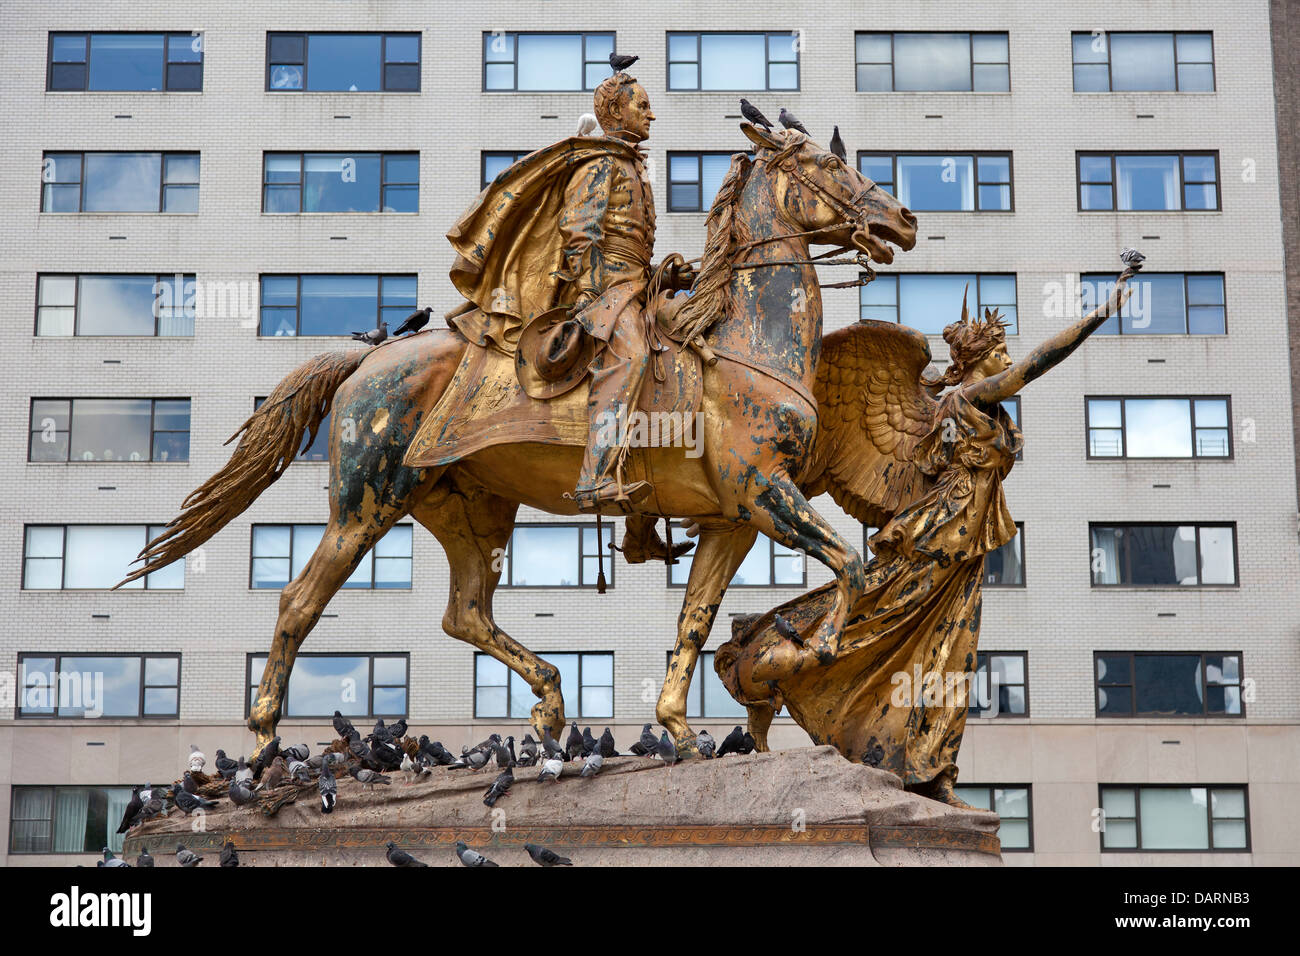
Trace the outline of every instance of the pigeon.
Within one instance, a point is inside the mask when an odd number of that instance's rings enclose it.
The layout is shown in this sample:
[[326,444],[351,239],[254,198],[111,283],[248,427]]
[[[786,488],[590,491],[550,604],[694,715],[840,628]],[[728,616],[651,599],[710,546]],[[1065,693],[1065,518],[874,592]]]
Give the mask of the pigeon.
[[288,777],[288,767],[283,757],[277,756],[271,763],[270,767],[263,776],[258,790],[271,790],[283,785]]
[[643,727],[638,743],[633,745],[632,753],[641,756],[650,756],[654,754],[658,744],[658,737],[652,733],[650,723],[645,723]]
[[513,736],[507,736],[505,746],[508,753],[511,767],[518,765],[518,761],[516,756]]
[[842,139],[837,124],[833,129],[833,134],[829,144],[829,151],[843,162],[847,162],[847,153],[845,145]]
[[639,60],[639,56],[635,55],[624,55],[611,52],[609,59],[609,64],[615,73],[622,72]]
[[700,732],[697,736],[696,743],[697,748],[701,756],[705,759],[713,759],[716,749],[716,742],[712,736],[705,730]]
[[177,846],[176,858],[179,865],[183,867],[193,867],[199,865],[203,861],[204,857],[197,855],[180,843]]
[[721,746],[717,748],[715,756],[719,758],[732,753],[740,753],[739,749],[743,742],[744,732],[741,727],[737,725],[733,729],[724,739]]
[[807,130],[794,114],[782,107],[779,114],[779,121],[784,128],[797,130],[806,136],[810,135]]
[[553,851],[545,847],[530,843],[525,843],[524,848],[535,863],[543,867],[562,866],[572,866],[572,861],[568,858],[560,856]]
[[253,772],[246,762],[242,754],[238,760],[235,775],[235,780],[241,783],[248,784],[253,782],[254,778]]
[[370,770],[363,768],[352,768],[349,772],[356,779],[367,789],[372,789],[376,784],[391,785],[391,778]]
[[753,124],[764,127],[769,132],[772,128],[772,124],[757,107],[753,106],[748,100],[742,97],[740,101],[742,116]]
[[600,129],[599,122],[596,116],[591,113],[583,113],[579,118],[576,135],[581,136],[595,135]]
[[403,717],[388,727],[390,735],[394,740],[399,740],[406,736],[408,725],[406,720]]
[[141,795],[142,787],[135,787],[132,792],[132,796],[124,810],[122,818],[116,833],[123,834],[130,828],[132,822],[140,812],[144,805]]
[[557,757],[549,758],[543,763],[542,768],[538,776],[538,781],[557,780],[561,775],[563,768],[563,761]]
[[320,776],[318,780],[318,788],[321,798],[321,814],[328,814],[332,812],[336,804],[337,798],[337,784],[327,761],[322,766]]
[[607,725],[597,743],[597,750],[601,756],[605,758],[617,756],[619,755],[615,747],[615,741],[611,730]]
[[198,787],[194,780],[190,771],[186,771],[183,775],[181,782],[181,787],[187,794],[196,795]]
[[598,774],[603,764],[603,757],[599,750],[595,750],[586,757],[583,768],[580,773],[580,777],[592,777]]
[[351,332],[352,340],[360,341],[372,346],[379,345],[388,338],[387,322],[381,322],[377,328],[361,332]]
[[139,868],[153,868],[155,865],[154,858],[149,854],[147,846],[142,846],[141,851],[137,859],[136,866]]
[[512,771],[508,766],[493,782],[487,791],[483,803],[489,807],[495,807],[497,801],[502,797],[507,795],[510,788],[514,782],[514,777]]
[[254,779],[260,779],[264,770],[270,766],[279,752],[280,736],[275,736],[261,751],[254,760],[252,765]]
[[457,842],[455,846],[457,855],[463,865],[470,867],[497,867],[498,865],[469,847],[463,842]]
[[146,801],[142,809],[134,822],[139,823],[146,821],[160,815],[165,815],[166,811],[166,806],[163,797],[159,794]]
[[334,713],[332,720],[333,727],[340,738],[345,739],[350,738],[355,731],[355,728],[351,722],[340,713],[337,709]]
[[748,754],[754,752],[756,748],[756,743],[753,737],[748,731],[743,734],[741,745],[737,752],[742,755]]
[[667,763],[671,765],[676,763],[678,759],[677,751],[674,744],[667,731],[664,731],[656,746],[656,754]]
[[227,841],[220,852],[219,859],[219,866],[223,868],[234,868],[240,865],[238,856],[234,842]]
[[565,750],[568,759],[572,760],[583,754],[583,736],[579,731],[576,725],[571,725],[570,732],[566,741]]
[[103,851],[103,860],[96,863],[97,867],[130,867],[129,863],[122,859],[116,858],[110,848],[104,846]]
[[218,749],[216,753],[215,766],[220,776],[225,780],[229,780],[233,779],[239,767],[237,762],[228,758],[224,750]]
[[592,735],[590,726],[583,729],[582,738],[582,749],[581,756],[585,758],[597,750],[598,744],[596,738]]
[[303,762],[307,760],[310,754],[308,745],[304,743],[282,749],[280,752],[291,765],[294,762]]
[[538,756],[538,744],[530,734],[526,734],[521,742],[517,762],[519,766],[531,766],[535,764]]
[[779,614],[774,614],[774,626],[779,635],[799,646],[803,646],[804,640],[798,630]]
[[542,745],[545,754],[548,758],[557,757],[563,760],[567,760],[567,755],[554,739],[548,731],[543,731]]
[[409,756],[404,754],[400,767],[401,770],[408,783],[413,783],[418,776],[420,771],[416,764]]
[[191,744],[191,751],[188,766],[190,771],[195,772],[202,772],[206,762],[206,757],[197,747]]
[[178,790],[174,797],[176,806],[184,812],[187,816],[197,810],[205,810],[216,806],[215,802],[206,799],[189,793],[183,790]]
[[234,806],[244,806],[254,802],[256,798],[251,787],[244,784],[243,782],[237,780],[231,782],[228,793],[229,798]]
[[298,760],[293,760],[288,767],[288,771],[295,782],[302,783],[310,783],[311,779],[311,774],[310,769],[306,763]]
[[419,738],[419,752],[427,756],[439,765],[445,766],[455,762],[455,757],[439,742],[430,742],[427,736],[423,735]]
[[363,762],[370,762],[371,758],[371,753],[370,749],[362,740],[358,732],[354,728],[349,737],[349,749],[351,754]]
[[466,751],[456,762],[451,765],[454,768],[461,768],[468,767],[473,770],[479,770],[486,766],[490,758],[490,752],[486,752],[475,749]]
[[509,750],[505,746],[497,745],[492,750],[496,765],[500,769],[506,769],[512,766],[514,762]]
[[1120,257],[1127,267],[1135,272],[1140,270],[1145,259],[1145,255],[1133,248],[1126,248],[1121,252]]
[[409,333],[416,333],[423,329],[430,320],[431,308],[427,307],[414,312],[404,320],[400,326],[392,333],[394,337]]
[[398,848],[393,841],[387,841],[386,859],[392,865],[400,867],[422,867],[427,868],[428,864],[418,860],[408,853]]

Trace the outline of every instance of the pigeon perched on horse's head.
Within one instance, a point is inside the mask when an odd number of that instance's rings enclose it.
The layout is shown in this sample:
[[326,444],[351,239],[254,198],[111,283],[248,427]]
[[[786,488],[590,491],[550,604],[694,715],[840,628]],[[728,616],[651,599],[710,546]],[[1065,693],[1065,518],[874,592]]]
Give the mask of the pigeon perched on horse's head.
[[833,127],[833,134],[829,144],[829,151],[843,162],[847,162],[847,151],[844,143],[840,135],[838,124]]
[[779,121],[784,128],[796,130],[802,133],[806,136],[810,136],[807,130],[794,114],[788,111],[784,107],[780,109],[779,117]]
[[764,115],[761,111],[746,99],[742,97],[740,100],[741,112],[743,117],[750,122],[764,128],[770,132],[773,125]]

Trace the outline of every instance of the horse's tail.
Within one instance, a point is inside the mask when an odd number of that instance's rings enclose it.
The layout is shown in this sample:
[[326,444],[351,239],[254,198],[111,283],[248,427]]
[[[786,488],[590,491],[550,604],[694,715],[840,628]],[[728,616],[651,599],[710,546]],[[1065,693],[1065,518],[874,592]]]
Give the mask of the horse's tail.
[[174,562],[198,547],[241,513],[287,469],[301,449],[313,440],[322,421],[329,412],[334,395],[343,382],[356,371],[368,352],[365,348],[317,355],[295,369],[278,384],[269,397],[225,443],[240,439],[228,463],[183,501],[181,514],[168,523],[162,533],[148,543],[136,559],[145,563],[116,585],[115,589]]

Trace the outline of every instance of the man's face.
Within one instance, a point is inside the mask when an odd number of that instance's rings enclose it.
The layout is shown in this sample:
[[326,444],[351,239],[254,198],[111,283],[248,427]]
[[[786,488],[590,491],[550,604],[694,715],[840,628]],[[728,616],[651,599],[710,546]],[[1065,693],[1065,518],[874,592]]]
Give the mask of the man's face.
[[616,114],[619,128],[633,135],[638,141],[647,139],[650,133],[650,124],[654,121],[655,117],[651,109],[647,93],[639,83],[633,83],[628,86]]

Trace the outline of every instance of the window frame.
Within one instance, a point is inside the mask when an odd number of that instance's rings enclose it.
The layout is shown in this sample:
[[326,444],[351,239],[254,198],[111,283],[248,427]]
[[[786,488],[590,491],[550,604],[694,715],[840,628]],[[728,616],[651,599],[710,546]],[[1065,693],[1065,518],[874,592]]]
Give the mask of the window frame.
[[[1020,540],[1020,560],[1021,584],[991,584],[986,579],[986,574],[981,576],[981,588],[987,588],[999,590],[1027,590],[1027,561],[1025,543],[1025,530],[1023,521],[1013,521],[1018,533],[1011,541]],[[1007,544],[1011,544],[1010,540]]]
[[[1015,332],[1005,333],[1009,337],[1018,337],[1020,333],[1019,326],[1019,293],[1017,272],[990,272],[977,270],[973,272],[946,271],[896,272],[875,276],[869,281],[877,281],[882,278],[893,281],[895,318],[891,320],[894,324],[905,325],[901,319],[901,291],[903,277],[937,277],[973,275],[976,281],[976,300],[973,306],[975,313],[980,314],[985,305],[982,294],[982,280],[986,278],[1011,279],[1016,299],[1011,303],[989,303],[987,307],[994,308],[1009,304],[1016,310]],[[858,322],[868,321],[862,318],[864,306],[861,298],[869,282],[859,288],[858,307]],[[920,333],[930,338],[942,338],[942,331]],[[867,273],[860,273],[860,277],[865,278]],[[920,332],[916,327],[906,326]],[[1020,396],[1012,396],[1018,400]]]
[[[472,698],[472,715],[474,720],[512,720],[525,718],[510,718],[512,701],[511,692],[513,671],[507,665],[482,651],[474,651],[471,660]],[[587,715],[579,712],[569,713],[566,705],[566,717],[571,721],[596,720],[614,720],[617,713],[617,691],[618,685],[615,668],[616,654],[614,650],[552,650],[533,652],[543,660],[554,665],[548,658],[555,655],[577,656],[578,674],[578,685],[572,699],[580,711],[584,685],[583,674],[586,656],[608,656],[610,661],[611,685],[591,683],[592,688],[610,686],[610,715]],[[488,657],[506,669],[506,698],[505,715],[485,715],[478,712],[480,687],[497,687],[502,685],[479,685],[478,680],[478,662],[480,657]]]
[[[336,215],[347,216],[368,215],[413,216],[419,215],[419,191],[422,183],[417,179],[414,183],[387,180],[387,159],[398,156],[415,158],[418,176],[421,154],[418,149],[380,150],[359,150],[263,150],[262,155],[261,205],[260,210],[261,215],[274,217],[297,216],[325,216]],[[379,158],[378,208],[373,210],[351,210],[347,211],[323,210],[307,211],[302,208],[306,186],[305,179],[305,159],[307,155],[319,156],[323,155],[348,157],[375,156]],[[413,212],[384,211],[385,190],[390,186],[413,186],[417,189],[417,209]],[[267,211],[267,186],[296,186],[299,194],[298,210],[294,212],[275,212]],[[271,182],[267,180],[267,158],[272,156],[296,156],[298,160],[298,178],[295,183]]]
[[[974,209],[924,210],[927,215],[970,214],[1011,214],[1016,212],[1014,154],[1013,150],[899,150],[895,151],[866,149],[856,151],[855,170],[868,179],[861,171],[861,162],[864,157],[889,157],[891,161],[891,190],[886,190],[898,201],[903,202],[897,195],[898,183],[898,157],[917,156],[931,156],[959,158],[971,157],[972,163]],[[1008,166],[1008,179],[1006,183],[981,181],[979,177],[979,161],[980,157],[1006,158]],[[980,186],[1008,186],[1009,204],[1007,209],[981,209]]]
[[[703,161],[705,157],[725,156],[730,160],[739,150],[673,150],[666,151],[665,162],[667,171],[666,180],[666,213],[710,213],[712,204],[705,206],[703,200]],[[683,185],[695,185],[700,191],[700,205],[694,208],[681,208],[674,205],[672,200],[674,184]],[[673,180],[672,175],[673,158],[683,159],[687,158],[696,160],[699,178],[693,181]]]
[[[423,30],[397,30],[392,31],[360,30],[318,30],[304,31],[282,30],[265,30],[264,92],[279,94],[323,93],[328,95],[361,93],[378,94],[419,94],[422,90],[423,57],[424,51]],[[380,57],[379,62],[380,90],[312,90],[308,88],[309,39],[313,36],[360,36],[380,38]],[[303,53],[302,70],[303,84],[300,89],[278,89],[271,86],[271,72],[272,68],[271,47],[273,37],[301,37],[303,41]],[[414,89],[388,89],[387,84],[386,67],[390,62],[387,58],[387,44],[390,36],[415,37],[418,47],[417,58],[415,62],[417,82]],[[299,65],[282,63],[276,65]],[[407,61],[392,61],[400,64]]]
[[[1091,588],[1101,590],[1156,590],[1173,592],[1209,589],[1237,589],[1241,588],[1239,547],[1236,521],[1117,521],[1113,522],[1089,521],[1088,526],[1088,550]],[[1195,529],[1195,541],[1198,583],[1194,585],[1168,584],[1097,583],[1091,568],[1091,556],[1094,549],[1093,532],[1095,528],[1176,528],[1189,526]],[[1234,582],[1230,584],[1215,583],[1209,584],[1199,583],[1203,573],[1201,553],[1201,531],[1210,528],[1229,528],[1232,534]]]
[[[384,286],[387,279],[412,279],[416,286],[416,299],[418,303],[419,273],[368,273],[313,272],[285,273],[267,272],[258,274],[257,335],[258,340],[341,339],[348,333],[326,334],[303,334],[301,330],[303,293],[303,277],[376,278],[376,313],[372,328],[377,328],[384,315]],[[294,335],[269,335],[263,332],[263,310],[269,308],[284,311],[289,306],[265,306],[264,301],[264,282],[266,278],[279,279],[295,278]],[[388,306],[387,308],[404,308],[406,306]]]
[[526,156],[530,154],[536,150],[519,151],[506,149],[485,149],[480,151],[480,192],[485,189],[494,181],[487,178],[486,170],[488,159],[493,158],[515,157],[510,162],[511,167]]
[[[794,51],[795,83],[793,88],[773,88],[771,84],[772,63],[785,64],[784,60],[772,61],[769,46],[772,37],[780,37],[793,41],[802,35],[796,30],[725,30],[665,30],[665,48],[665,91],[687,93],[747,93],[751,92],[794,93],[802,92],[802,49]],[[760,90],[743,87],[720,89],[705,89],[702,85],[702,37],[709,36],[762,36],[764,40],[764,87]],[[671,41],[674,36],[690,36],[695,38],[695,59],[691,61],[671,59]],[[671,81],[672,65],[694,63],[696,67],[696,86],[688,88],[675,87]]]
[[[69,528],[78,527],[144,528],[146,544],[165,528],[165,524],[157,524],[134,522],[104,522],[81,521],[68,523],[46,522],[22,523],[23,546],[21,556],[20,591],[24,593],[60,593],[67,592],[90,593],[111,593],[111,588],[71,588],[66,586],[66,582]],[[63,532],[59,560],[61,564],[60,584],[59,588],[27,588],[26,583],[27,561],[32,560],[56,560],[48,557],[30,558],[27,553],[27,531],[34,528],[59,528]],[[152,575],[163,571],[172,564],[181,563],[183,569],[187,560],[182,556],[170,564],[142,577],[143,585],[138,588],[126,588],[126,592],[181,593],[185,591],[184,581],[180,588],[149,587],[149,579]],[[124,568],[124,574],[130,573],[132,565],[138,562],[138,558]]]
[[[1250,788],[1248,783],[1098,783],[1098,808],[1104,808],[1104,794],[1106,790],[1133,791],[1135,817],[1109,817],[1103,813],[1103,821],[1114,819],[1128,822],[1131,818],[1135,825],[1135,847],[1107,847],[1104,828],[1098,833],[1100,853],[1225,853],[1252,854],[1251,813]],[[1189,790],[1202,789],[1206,790],[1207,847],[1193,848],[1144,848],[1142,844],[1141,815],[1141,793],[1143,789],[1162,790]],[[1240,819],[1244,821],[1245,847],[1214,848],[1214,826],[1213,803],[1209,792],[1216,790],[1240,790],[1243,796],[1244,816],[1240,818],[1234,817],[1224,817],[1220,820],[1235,820]]]
[[[1103,91],[1081,91],[1076,88],[1074,70],[1079,65],[1100,65],[1096,63],[1080,63],[1074,59],[1074,40],[1076,36],[1093,37],[1093,31],[1075,31],[1070,32],[1072,94],[1091,95],[1117,93],[1179,93],[1204,95],[1217,93],[1217,53],[1213,30],[1105,30],[1106,46],[1107,89]],[[1174,88],[1150,90],[1115,90],[1110,37],[1119,34],[1169,34],[1173,46]],[[1211,47],[1209,64],[1211,71],[1211,90],[1182,90],[1179,86],[1178,67],[1181,63],[1200,64],[1205,61],[1179,61],[1177,49],[1179,36],[1208,34]]]
[[[976,665],[976,674],[978,675],[981,663],[986,663],[990,657],[1020,657],[1024,680],[1022,684],[1008,684],[1004,686],[1022,687],[1025,707],[1023,713],[1002,712],[1000,706],[996,715],[985,717],[984,708],[977,708],[968,703],[967,714],[968,719],[994,720],[1003,719],[1029,719],[1032,715],[1029,687],[1030,683],[1030,675],[1027,650],[1017,651],[977,650]],[[990,679],[990,695],[992,692],[992,684]]]
[[505,93],[542,94],[569,93],[593,93],[596,86],[588,87],[586,81],[586,69],[588,65],[607,61],[588,59],[588,40],[592,37],[609,37],[613,54],[618,52],[616,30],[504,30],[499,32],[506,37],[533,36],[581,36],[583,58],[580,64],[582,76],[582,88],[576,89],[519,90],[518,86],[519,74],[519,48],[516,40],[514,47],[514,54],[510,62],[512,67],[512,83],[509,89],[489,88],[487,84],[487,68],[490,62],[499,66],[507,61],[489,61],[486,55],[488,38],[496,36],[497,31],[484,29],[481,33],[480,53],[481,73],[481,92],[499,94]]
[[[47,30],[46,82],[44,93],[95,93],[140,94],[174,93],[199,94],[204,92],[206,50],[200,47],[197,63],[199,74],[198,87],[194,89],[172,89],[169,83],[172,63],[192,63],[196,61],[170,61],[170,39],[174,36],[186,36],[185,31],[171,30]],[[162,88],[158,90],[93,90],[89,87],[90,69],[91,38],[95,36],[147,36],[161,35],[163,39],[162,58]],[[56,89],[52,86],[53,76],[53,49],[55,37],[68,37],[79,36],[84,38],[85,59],[81,61],[86,69],[83,88],[74,90]],[[187,34],[191,39],[202,38],[204,34],[202,30],[192,30]]]
[[[25,818],[21,821],[15,820],[13,814],[18,802],[14,797],[16,790],[52,790],[51,814],[57,813],[59,790],[95,790],[105,792],[109,790],[120,790],[129,792],[132,788],[130,784],[25,784],[15,783],[10,786],[10,806],[8,854],[12,856],[59,856],[63,857],[96,855],[101,851],[95,850],[76,850],[62,851],[54,850],[56,817],[42,818]],[[49,848],[38,850],[17,850],[14,846],[14,822],[32,822],[32,819],[47,819],[50,825]],[[117,821],[106,819],[106,837],[112,836]]]
[[[380,717],[405,719],[409,717],[411,709],[411,676],[409,651],[317,651],[297,653],[296,658],[365,658],[367,662],[367,713],[360,715],[347,715],[350,719],[368,720]],[[404,686],[406,695],[406,712],[401,714],[374,713],[375,688],[385,689]],[[376,685],[374,675],[376,658],[404,658],[406,681],[405,685],[384,684]],[[253,675],[253,660],[267,657],[267,651],[245,653],[245,673],[244,716],[248,717],[251,712],[252,692],[260,686],[260,673],[255,681]],[[288,714],[289,694],[289,684],[292,680],[292,671],[285,684],[282,706],[283,720],[317,720],[330,718],[333,714],[310,715]]]
[[[192,186],[201,195],[202,153],[198,150],[159,150],[137,149],[107,150],[75,150],[47,149],[42,151],[42,165],[53,155],[75,155],[80,157],[78,208],[74,211],[45,211],[46,187],[50,185],[70,185],[70,183],[51,183],[42,178],[39,196],[38,214],[56,216],[88,215],[107,216],[159,215],[174,216],[198,216],[200,211],[186,212],[168,212],[165,208],[167,186]],[[86,157],[95,155],[155,155],[159,157],[158,199],[157,208],[153,210],[101,210],[89,211],[85,210],[86,192]],[[175,157],[194,157],[199,161],[200,177],[195,183],[167,183],[167,160]]]
[[[1208,394],[1135,395],[1131,394],[1084,394],[1085,426],[1084,433],[1086,461],[1232,461],[1235,457],[1235,444],[1233,440],[1232,398],[1228,394]],[[1128,454],[1127,415],[1127,404],[1128,400],[1179,400],[1188,402],[1191,450],[1191,456],[1133,456]],[[1203,455],[1196,452],[1196,401],[1221,401],[1225,404],[1227,423],[1223,430],[1227,432],[1227,455]],[[1118,401],[1120,405],[1120,438],[1122,449],[1120,455],[1094,455],[1092,449],[1091,430],[1091,406],[1092,401]]]
[[959,783],[955,785],[958,789],[983,790],[987,791],[987,802],[990,808],[989,812],[997,812],[991,808],[996,806],[994,791],[1003,790],[1025,790],[1027,797],[1027,806],[1028,812],[1025,818],[1014,817],[1010,819],[1018,823],[1022,818],[1027,825],[1028,845],[1024,847],[1012,847],[1000,846],[1001,852],[1034,853],[1034,811],[1033,786],[1029,783],[981,784]]
[[[254,593],[282,593],[285,586],[294,581],[294,528],[320,527],[328,530],[328,522],[253,522],[249,527],[250,541],[249,549],[248,590]],[[371,563],[370,585],[364,587],[340,585],[339,591],[378,593],[393,592],[411,592],[414,586],[414,522],[399,522],[395,524],[368,549],[362,559],[369,556]],[[388,533],[400,527],[412,528],[411,555],[405,559],[411,562],[410,578],[404,587],[376,587],[374,549]],[[254,583],[254,561],[260,559],[254,550],[257,529],[265,528],[289,528],[289,552],[287,556],[259,556],[268,560],[287,560],[289,574],[286,584],[278,587],[256,587]],[[383,654],[379,656],[393,656]]]
[[[158,434],[180,434],[179,429],[157,429],[157,403],[162,402],[176,402],[183,401],[190,404],[192,422],[193,396],[82,396],[32,396],[29,400],[28,463],[42,465],[74,464],[79,465],[153,464],[172,465],[189,465],[189,459],[172,461],[159,460],[152,457],[154,443]],[[71,438],[76,401],[150,401],[150,458],[137,461],[126,459],[105,460],[101,459],[71,459]],[[69,402],[67,431],[69,436],[68,459],[61,461],[32,459],[30,436],[39,430],[32,423],[35,402],[64,401]],[[192,429],[184,434],[192,434]]]
[[[1224,272],[1194,270],[1179,272],[1145,272],[1137,279],[1140,283],[1144,277],[1155,276],[1181,275],[1183,282],[1183,315],[1184,332],[1125,332],[1122,314],[1117,317],[1117,331],[1113,333],[1098,331],[1094,334],[1104,337],[1121,337],[1138,338],[1144,336],[1175,336],[1198,337],[1227,336],[1229,332],[1228,325],[1228,286]],[[1207,307],[1200,304],[1195,306],[1191,303],[1189,281],[1193,278],[1218,278],[1223,294],[1223,331],[1212,333],[1195,333],[1190,331],[1192,307]],[[1105,281],[1112,287],[1118,278],[1119,272],[1079,272],[1080,290],[1090,282]]]
[[[1222,651],[1133,650],[1123,651],[1094,650],[1092,657],[1092,677],[1095,719],[1110,720],[1237,720],[1246,718],[1247,702],[1243,695],[1240,700],[1240,713],[1208,713],[1208,687],[1213,686],[1236,686],[1240,689],[1245,678],[1244,655],[1240,650]],[[1153,657],[1177,657],[1200,656],[1202,714],[1198,715],[1178,714],[1163,714],[1137,711],[1136,676],[1136,660],[1138,656]],[[1236,657],[1239,679],[1236,684],[1209,684],[1206,658],[1211,656],[1226,657]],[[1129,679],[1128,683],[1114,682],[1103,686],[1097,674],[1097,661],[1103,657],[1127,657],[1129,661]],[[1099,693],[1105,686],[1116,687],[1128,687],[1130,691],[1130,710],[1128,714],[1102,713]]]
[[[855,93],[916,93],[926,95],[935,94],[983,93],[1003,95],[1012,93],[1010,62],[1010,30],[856,30],[853,35],[854,53]],[[968,64],[970,79],[970,90],[906,90],[900,91],[896,89],[896,37],[901,34],[925,35],[933,34],[965,35],[968,40]],[[884,65],[882,61],[858,61],[857,38],[863,35],[888,36],[890,43],[890,57],[888,64],[890,68],[891,82],[889,90],[862,90],[858,84],[858,67],[864,65]],[[974,37],[978,35],[1007,37],[1007,61],[981,61],[977,64],[974,58]],[[974,69],[975,65],[1006,65],[1008,84],[1007,90],[975,90]]]
[[[63,673],[62,662],[64,658],[138,658],[140,662],[140,680],[138,688],[138,713],[134,716],[100,716],[97,721],[180,720],[183,681],[181,677],[183,663],[181,652],[148,652],[89,651],[81,652],[53,651],[45,652],[21,651],[16,654],[15,686],[16,690],[13,712],[13,720],[85,720],[82,714],[62,716],[58,713],[60,692],[56,682],[54,689],[55,699],[54,714],[23,713],[22,700],[27,689],[22,680],[24,661],[28,659],[43,659],[54,658],[56,675]],[[146,690],[173,687],[176,693],[176,712],[168,714],[147,714],[145,706]],[[147,661],[152,658],[176,660],[176,684],[148,684]]]
[[[1127,149],[1115,151],[1095,150],[1075,150],[1076,199],[1076,212],[1088,214],[1113,214],[1120,213],[1155,214],[1210,214],[1223,211],[1222,200],[1222,171],[1220,150],[1140,149]],[[1131,156],[1176,156],[1178,160],[1178,207],[1170,209],[1138,210],[1118,208],[1117,185],[1117,158]],[[1185,176],[1185,162],[1188,157],[1200,157],[1213,156],[1215,165],[1215,190],[1216,206],[1210,209],[1187,209],[1185,189],[1189,183]],[[1088,180],[1086,184],[1082,178],[1080,160],[1085,157],[1108,157],[1110,167],[1110,182]],[[1110,209],[1085,209],[1082,204],[1082,192],[1085,185],[1092,186],[1108,185],[1110,190]],[[1195,181],[1190,185],[1206,185],[1208,181]],[[1225,301],[1225,329],[1226,325],[1226,305]]]
[[[155,287],[166,281],[174,281],[177,276],[181,277],[183,298],[186,288],[192,286],[197,290],[197,274],[186,272],[161,274],[153,273],[57,272],[37,272],[34,296],[33,329],[33,339],[93,338],[166,339],[190,339],[194,338],[192,328],[189,335],[168,336],[160,335],[160,324],[163,318],[155,309],[154,320],[154,333],[144,336],[125,333],[93,334],[84,334],[80,331],[82,279],[87,277],[100,278],[122,278],[153,277]],[[41,308],[65,308],[69,306],[57,306],[43,305],[41,301],[41,280],[46,279],[71,279],[73,283],[73,331],[72,336],[40,335]],[[192,324],[197,316],[197,304],[188,308],[191,313],[189,320]],[[181,309],[187,308],[182,300]]]

